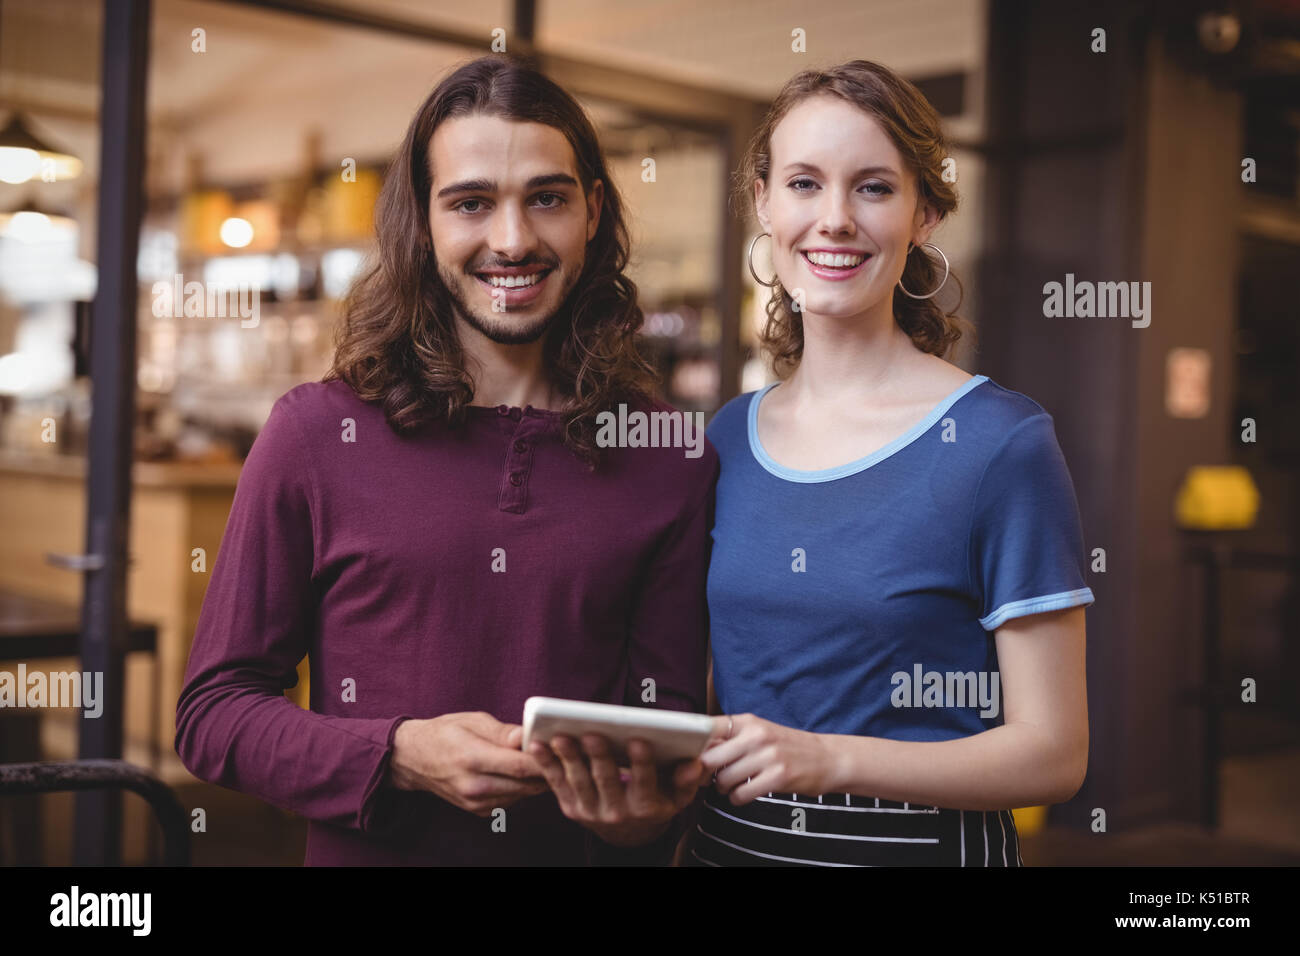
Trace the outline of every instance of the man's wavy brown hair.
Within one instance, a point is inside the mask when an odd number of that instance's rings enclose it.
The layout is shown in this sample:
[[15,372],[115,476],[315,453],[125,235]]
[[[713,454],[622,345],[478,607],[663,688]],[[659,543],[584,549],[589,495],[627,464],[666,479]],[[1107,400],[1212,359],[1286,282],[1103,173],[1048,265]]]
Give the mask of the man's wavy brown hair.
[[485,56],[458,67],[438,84],[417,111],[386,174],[376,209],[377,248],[345,298],[333,363],[323,380],[342,379],[362,400],[381,403],[389,427],[402,436],[437,421],[460,427],[475,394],[457,333],[451,297],[438,275],[428,219],[431,179],[428,151],[435,129],[448,118],[480,114],[548,125],[562,132],[573,148],[583,193],[589,196],[594,180],[604,181],[604,197],[597,232],[589,242],[583,270],[544,338],[545,363],[552,380],[565,397],[564,441],[591,468],[600,464],[594,416],[619,404],[656,397],[658,377],[637,348],[636,335],[643,322],[635,285],[625,274],[629,241],[621,197],[610,177],[596,133],[580,105],[555,83],[527,65],[505,56]]
[[[943,179],[944,162],[950,154],[937,112],[914,85],[881,64],[856,59],[826,70],[807,70],[791,78],[781,90],[749,144],[733,182],[733,201],[737,208],[754,207],[754,182],[761,179],[770,190],[771,136],[778,123],[799,102],[816,95],[832,94],[869,113],[877,120],[917,179],[920,200],[934,205],[942,220],[957,209],[958,199],[953,185]],[[892,310],[897,323],[920,350],[944,358],[965,332],[975,335],[973,325],[955,314],[963,296],[960,281],[952,274],[960,294],[951,310],[944,310],[934,298],[914,299],[895,291]],[[793,297],[777,282],[766,308],[768,318],[761,336],[762,346],[771,354],[775,373],[784,380],[803,357],[804,340],[801,315],[793,309]],[[942,267],[921,248],[910,248],[901,281],[911,292],[923,294],[935,288],[942,278]]]

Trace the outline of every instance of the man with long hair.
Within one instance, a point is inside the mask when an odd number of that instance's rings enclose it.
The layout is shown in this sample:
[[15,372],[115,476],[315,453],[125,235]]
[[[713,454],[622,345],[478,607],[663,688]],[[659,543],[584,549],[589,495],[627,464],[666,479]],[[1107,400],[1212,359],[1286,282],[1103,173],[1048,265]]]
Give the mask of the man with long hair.
[[[420,106],[388,172],[377,209],[377,251],[346,300],[333,368],[323,381],[297,386],[277,401],[247,460],[201,612],[177,714],[176,751],[195,776],[248,793],[309,818],[307,864],[559,864],[667,861],[704,771],[698,759],[656,772],[651,752],[633,747],[631,772],[621,773],[603,739],[559,740],[541,754],[521,751],[523,702],[532,694],[702,712],[706,677],[707,613],[704,599],[716,453],[606,446],[596,422],[617,406],[673,413],[654,397],[654,374],[635,347],[642,316],[626,267],[629,242],[621,203],[590,121],[572,98],[540,73],[504,57],[484,57],[451,72]],[[310,711],[282,695],[304,654],[310,657]]]

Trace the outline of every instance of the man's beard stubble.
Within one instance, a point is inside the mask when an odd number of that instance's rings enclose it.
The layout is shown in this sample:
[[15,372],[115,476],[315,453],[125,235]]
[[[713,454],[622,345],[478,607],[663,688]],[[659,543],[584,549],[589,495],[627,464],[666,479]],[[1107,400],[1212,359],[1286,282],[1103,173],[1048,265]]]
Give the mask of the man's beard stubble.
[[[564,312],[576,278],[563,290],[557,310],[539,318],[533,324],[523,327],[500,323],[471,309],[460,292],[463,276],[452,273],[439,263],[437,267],[442,284],[459,316],[474,329],[496,344],[511,345],[531,344],[542,338],[551,327],[557,316]],[[490,315],[505,317],[511,315],[509,311]],[[478,282],[476,278],[469,276],[467,281]]]

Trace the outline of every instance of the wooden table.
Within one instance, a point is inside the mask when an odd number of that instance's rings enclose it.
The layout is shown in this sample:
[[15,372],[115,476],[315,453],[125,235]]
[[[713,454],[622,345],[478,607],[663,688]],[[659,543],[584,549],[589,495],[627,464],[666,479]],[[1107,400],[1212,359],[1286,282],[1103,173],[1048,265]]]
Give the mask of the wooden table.
[[[79,655],[81,609],[75,606],[0,589],[0,664],[36,659]],[[157,626],[140,622],[130,622],[127,652],[142,651],[152,653],[156,650]]]

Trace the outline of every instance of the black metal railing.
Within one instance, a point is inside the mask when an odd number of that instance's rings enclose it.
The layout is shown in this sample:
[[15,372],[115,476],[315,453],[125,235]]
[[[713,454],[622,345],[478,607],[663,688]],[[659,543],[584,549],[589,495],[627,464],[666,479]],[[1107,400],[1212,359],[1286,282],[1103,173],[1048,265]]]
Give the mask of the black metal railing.
[[0,764],[0,797],[70,791],[112,790],[125,789],[137,793],[149,803],[156,815],[162,830],[164,843],[162,864],[168,866],[188,866],[190,862],[189,821],[186,811],[170,788],[147,770],[122,760],[104,759]]

